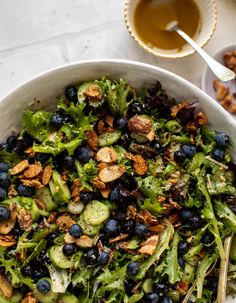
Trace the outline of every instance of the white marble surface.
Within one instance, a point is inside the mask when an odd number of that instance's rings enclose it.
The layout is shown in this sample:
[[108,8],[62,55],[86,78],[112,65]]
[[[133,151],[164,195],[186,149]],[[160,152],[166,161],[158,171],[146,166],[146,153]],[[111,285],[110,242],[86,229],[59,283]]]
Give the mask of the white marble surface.
[[[0,97],[28,78],[49,68],[69,62],[87,59],[102,58],[120,58],[136,60],[154,64],[172,71],[199,85],[202,71],[204,64],[198,56],[194,55],[186,58],[175,60],[158,59],[146,53],[140,49],[128,34],[125,27],[123,17],[123,0],[5,0],[0,0]],[[235,33],[236,23],[236,0],[217,0],[218,16],[217,29],[211,40],[205,48],[210,54],[214,54],[218,49],[227,44],[234,43],[236,39]]]

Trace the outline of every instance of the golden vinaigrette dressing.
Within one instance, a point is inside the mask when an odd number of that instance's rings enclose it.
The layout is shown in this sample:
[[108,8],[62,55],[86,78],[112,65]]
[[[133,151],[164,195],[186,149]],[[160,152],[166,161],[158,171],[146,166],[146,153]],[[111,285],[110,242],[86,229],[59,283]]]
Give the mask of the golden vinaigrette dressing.
[[187,43],[177,34],[178,33],[165,31],[166,25],[170,22],[175,20],[178,21],[178,27],[187,33],[191,37],[193,37],[199,28],[200,22],[200,12],[194,0],[141,0],[137,5],[134,16],[134,23],[136,31],[139,36],[144,43],[163,49],[178,49]]

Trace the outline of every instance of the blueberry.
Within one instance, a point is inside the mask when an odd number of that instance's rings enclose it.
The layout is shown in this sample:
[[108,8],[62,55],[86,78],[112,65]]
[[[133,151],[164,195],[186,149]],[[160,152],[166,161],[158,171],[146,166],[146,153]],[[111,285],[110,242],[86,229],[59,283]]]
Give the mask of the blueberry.
[[129,263],[127,267],[127,272],[131,275],[136,275],[138,272],[140,268],[140,267],[139,263],[134,261],[134,262]]
[[9,136],[6,141],[6,142],[9,146],[12,150],[16,145],[17,143],[17,136],[13,135]]
[[125,233],[132,234],[134,231],[135,222],[132,220],[127,220],[129,221],[125,221],[123,228],[124,232]]
[[30,264],[28,264],[28,265],[21,269],[22,273],[27,276],[32,276],[34,273],[34,269],[32,265]]
[[98,253],[96,249],[91,249],[87,251],[84,255],[84,259],[86,263],[86,264],[91,265],[95,265],[97,262]]
[[6,199],[7,193],[6,195],[6,190],[2,188],[0,188],[0,201],[4,201]]
[[183,221],[185,222],[189,222],[189,219],[193,217],[194,215],[194,213],[192,209],[186,208],[184,208],[180,211],[180,215]]
[[121,227],[117,220],[113,219],[111,219],[107,222],[106,223],[104,227],[104,232],[105,232],[107,236],[111,237],[115,237],[120,234],[121,228]]
[[144,109],[142,103],[141,103],[138,101],[135,101],[131,102],[128,108],[128,113],[127,111],[128,116],[131,116],[129,117],[136,115],[137,113],[137,115],[142,113]]
[[214,235],[211,233],[208,232],[204,234],[202,238],[202,243],[206,245],[209,244],[211,244],[214,240]]
[[65,91],[65,96],[68,100],[76,103],[78,100],[78,94],[77,96],[78,91],[76,87],[72,86],[70,86],[66,88]]
[[49,240],[46,242],[50,243],[54,243],[54,240],[60,235],[56,232],[54,232],[52,233],[47,236],[47,240]]
[[182,257],[178,257],[178,262],[181,268],[184,269],[185,265],[185,262]]
[[134,229],[134,235],[135,235],[140,238],[144,238],[147,234],[148,233],[148,229],[146,225],[138,223],[136,223]]
[[68,114],[64,114],[63,112],[63,119],[64,123],[68,123],[73,124],[74,122],[73,118]]
[[138,188],[138,184],[135,178],[131,175],[126,175],[124,179],[121,180],[121,186],[127,190],[130,191],[136,190]]
[[68,170],[70,171],[74,169],[75,165],[75,161],[73,157],[71,156],[66,155],[64,156],[60,159],[60,163],[59,164],[62,169]]
[[10,218],[10,211],[8,210],[9,209],[3,206],[0,206],[0,222],[7,220]]
[[155,287],[155,289],[158,293],[163,294],[169,293],[168,292],[168,286],[162,283],[158,283]]
[[8,187],[9,181],[8,174],[5,172],[1,172],[0,175],[0,187],[6,189]]
[[196,214],[191,218],[190,217],[189,222],[194,228],[198,228],[202,226],[203,222],[203,221],[200,216],[201,215]]
[[179,241],[178,248],[178,253],[181,255],[185,254],[188,250],[189,248],[189,243],[187,242],[181,241],[180,243]]
[[8,172],[9,167],[6,163],[2,162],[0,162],[0,172]]
[[236,214],[236,206],[230,206],[231,211]]
[[222,200],[228,204],[229,205],[236,205],[236,197],[232,195],[223,195],[222,198]]
[[222,132],[218,133],[215,137],[216,144],[221,148],[225,148],[229,145],[230,141],[230,140],[229,136],[224,133],[225,132]]
[[37,288],[40,293],[45,294],[49,292],[51,288],[51,285],[49,281],[44,279],[40,280],[37,283]]
[[34,188],[32,187],[24,186],[23,184],[19,184],[17,188],[18,195],[21,196],[30,197],[32,196],[34,192]]
[[122,225],[123,223],[126,219],[126,214],[123,210],[119,210],[116,212],[116,216],[115,216],[118,221],[122,222]]
[[76,238],[80,237],[83,233],[83,231],[81,227],[79,226],[81,225],[76,224],[72,224],[69,230],[69,232],[71,236]]
[[51,156],[51,154],[45,153],[36,153],[35,158],[35,160],[40,161],[42,163],[44,163],[48,161]]
[[97,263],[100,265],[104,265],[108,262],[109,258],[109,253],[102,251],[104,252],[100,252],[97,259]]
[[119,145],[120,145],[126,149],[128,149],[130,145],[131,141],[131,138],[128,133],[124,133],[117,142],[118,144]]
[[163,298],[162,296],[160,303],[173,303],[172,299],[168,297],[164,296]]
[[189,144],[185,144],[182,146],[182,150],[183,152],[186,156],[187,157],[191,159],[195,155],[196,151],[196,147],[193,145]]
[[51,263],[51,261],[49,257],[47,255],[46,251],[41,251],[38,257],[37,256],[37,261],[41,263],[41,264],[46,266],[46,265]]
[[64,255],[68,257],[73,255],[76,251],[76,249],[74,245],[72,244],[64,244],[62,250]]
[[184,152],[180,149],[181,150],[177,150],[174,154],[174,160],[178,163],[183,163],[185,160],[186,156]]
[[111,190],[109,194],[109,200],[112,202],[116,202],[114,203],[119,202],[120,202],[121,197],[120,190],[119,188],[115,188]]
[[35,269],[32,275],[33,279],[37,280],[42,278],[46,276],[48,276],[48,271],[46,266],[41,265],[40,267],[37,267],[37,269]]
[[154,292],[149,292],[151,293],[146,293],[144,297],[144,302],[147,303],[159,303],[160,297],[159,299],[159,294]]
[[123,130],[127,128],[128,120],[124,117],[118,117],[120,118],[115,118],[114,121],[114,126],[119,130]]
[[109,239],[107,235],[104,233],[100,233],[99,240],[103,243],[101,244],[105,245],[109,243]]
[[34,138],[27,132],[24,132],[23,136],[24,144],[28,147],[32,146],[34,142]]
[[92,192],[80,192],[80,198],[81,202],[85,203],[86,204],[87,204],[93,200],[94,198],[94,193]]
[[150,146],[154,148],[156,152],[156,155],[161,155],[163,152],[163,148],[161,144],[161,143],[156,140],[153,140],[150,144]]
[[214,149],[212,153],[212,158],[219,162],[222,162],[224,160],[225,156],[225,152],[223,150],[219,149]]
[[77,159],[78,160],[82,163],[86,163],[90,160],[91,156],[91,151],[90,149],[86,147],[81,146],[79,147],[75,150],[75,156]]
[[213,277],[209,276],[206,281],[206,288],[207,288],[213,291],[217,291],[218,287],[218,281],[217,277],[211,276]]
[[50,121],[50,125],[54,128],[58,130],[59,129],[60,129],[63,124],[64,119],[63,118],[62,114],[58,112],[54,113],[51,117]]
[[4,150],[9,151],[10,150],[10,146],[6,143],[0,143],[0,150]]
[[16,223],[12,232],[12,233],[14,237],[14,238],[18,239],[24,232],[21,228],[18,223]]

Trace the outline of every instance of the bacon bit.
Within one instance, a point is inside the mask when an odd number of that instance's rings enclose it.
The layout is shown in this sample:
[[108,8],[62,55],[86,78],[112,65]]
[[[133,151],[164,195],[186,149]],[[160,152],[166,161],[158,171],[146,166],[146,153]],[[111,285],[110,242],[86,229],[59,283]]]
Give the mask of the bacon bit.
[[13,289],[12,285],[11,284],[8,280],[4,275],[0,273],[0,291],[3,295],[3,297],[8,298],[8,299],[12,297]]
[[98,177],[99,175],[100,180],[105,183],[111,182],[115,180],[120,178],[125,172],[126,171],[124,166],[113,165],[108,167],[107,167],[100,171]]
[[44,186],[48,184],[51,178],[52,172],[52,167],[51,165],[47,165],[44,169],[43,171],[42,178],[42,183]]
[[157,201],[159,202],[157,203],[162,203],[167,199],[163,196],[158,196]]
[[176,117],[180,110],[181,110],[187,106],[188,104],[187,100],[186,102],[185,100],[184,102],[182,102],[171,108],[171,117],[174,118]]
[[17,242],[17,240],[11,235],[0,235],[0,246],[3,247],[9,247],[14,246]]
[[99,171],[100,171],[109,166],[109,164],[101,162],[100,164],[99,162],[97,166],[98,170]]
[[20,173],[26,169],[29,165],[29,164],[28,160],[24,160],[22,161],[17,164],[11,169],[11,173],[12,175],[16,175]]
[[92,182],[93,182],[93,185],[100,190],[104,190],[106,188],[106,184],[103,182],[97,177],[95,177]]
[[120,235],[114,238],[109,240],[109,243],[113,243],[117,242],[121,240],[123,240],[129,237],[129,235],[127,234],[120,234]]
[[14,184],[11,184],[8,188],[8,197],[11,198],[16,196],[19,194],[17,192]]
[[84,92],[83,94],[87,97],[91,99],[95,99],[100,100],[102,99],[102,94],[101,90],[97,85],[91,84]]
[[75,237],[71,236],[69,232],[67,232],[64,237],[64,240],[66,244],[72,244],[76,242],[76,241]]
[[152,124],[151,120],[145,117],[136,115],[129,119],[128,124],[129,131],[131,132],[143,134],[149,134],[152,128]]
[[176,288],[179,293],[183,295],[185,295],[187,293],[189,286],[189,284],[185,281],[181,281],[177,283]]
[[132,219],[136,219],[135,218],[137,214],[137,209],[134,207],[130,205],[129,204],[127,211],[127,216]]
[[98,125],[98,133],[99,135],[103,133],[105,130],[105,122],[103,120],[99,120]]
[[63,215],[59,217],[58,217],[56,221],[57,224],[60,229],[64,231],[68,231],[71,226],[72,225],[76,223],[69,215]]
[[110,191],[111,193],[111,188],[109,184],[106,184],[106,188],[104,189],[100,189],[100,192],[103,198],[106,198],[104,199],[108,198]]
[[39,209],[44,210],[46,207],[43,201],[38,197],[37,197],[33,200],[35,200],[35,202],[39,208]]
[[30,179],[35,177],[39,175],[42,171],[42,166],[39,164],[32,164],[28,166],[28,168],[24,171],[23,175],[25,178],[29,178]]
[[156,248],[158,243],[159,237],[158,235],[154,235],[149,238],[143,243],[142,242],[142,247],[140,248],[138,252],[142,254],[154,255],[153,254]]
[[39,180],[34,179],[32,180],[25,179],[21,179],[21,181],[23,184],[23,185],[31,187],[34,187],[40,189],[38,188],[42,188],[44,187]]
[[54,223],[58,216],[58,213],[56,211],[52,211],[49,216],[47,220],[47,222],[51,224],[52,223]]
[[82,248],[89,248],[93,247],[93,240],[89,237],[85,235],[82,235],[80,238],[76,239],[76,245]]
[[114,148],[110,147],[104,147],[100,149],[99,149],[95,157],[98,162],[111,163],[116,162],[118,160],[118,156],[117,153]]
[[164,230],[165,229],[165,225],[159,224],[160,225],[150,226],[149,229],[150,231],[155,232],[160,232]]
[[25,208],[22,208],[18,210],[17,217],[20,227],[24,230],[29,232],[30,230],[31,232],[32,228],[33,222],[31,213]]
[[29,293],[25,296],[26,297],[22,299],[20,303],[37,303],[36,299],[33,297],[33,293],[31,292]]
[[90,147],[95,150],[97,150],[98,146],[98,137],[95,131],[89,131],[86,133],[87,137],[87,142]]
[[134,162],[133,166],[135,170],[138,175],[143,175],[147,172],[148,168],[148,165],[144,158],[140,155],[134,155],[130,153],[128,153],[125,155],[128,160],[130,160],[134,161]]
[[9,233],[14,227],[16,222],[17,208],[16,203],[13,203],[10,207],[11,212],[10,217],[9,219],[4,221],[0,222],[0,234],[5,235]]

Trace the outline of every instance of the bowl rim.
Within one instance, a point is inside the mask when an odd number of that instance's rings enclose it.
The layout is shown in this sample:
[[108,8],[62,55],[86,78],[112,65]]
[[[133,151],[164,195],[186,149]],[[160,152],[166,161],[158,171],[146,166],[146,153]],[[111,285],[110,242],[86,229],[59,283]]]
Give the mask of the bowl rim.
[[[125,0],[124,11],[124,18],[126,27],[130,35],[135,41],[138,45],[148,53],[160,58],[177,59],[186,57],[191,55],[197,52],[193,49],[189,50],[188,53],[184,54],[179,53],[179,55],[176,55],[176,53],[165,54],[161,52],[157,51],[154,50],[147,46],[138,36],[139,35],[135,35],[130,24],[129,15],[128,17],[129,6],[132,0]],[[217,22],[217,13],[216,0],[210,0],[211,2],[212,11],[213,15],[213,21],[212,25],[211,30],[208,35],[205,39],[201,44],[199,44],[200,47],[204,47],[209,41],[213,35],[215,31]]]

